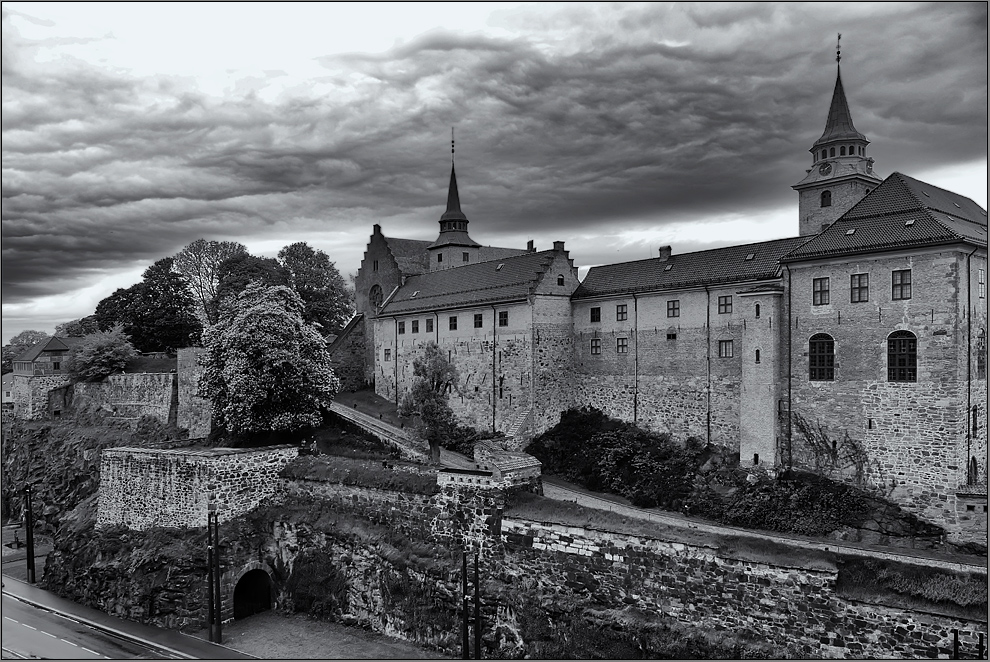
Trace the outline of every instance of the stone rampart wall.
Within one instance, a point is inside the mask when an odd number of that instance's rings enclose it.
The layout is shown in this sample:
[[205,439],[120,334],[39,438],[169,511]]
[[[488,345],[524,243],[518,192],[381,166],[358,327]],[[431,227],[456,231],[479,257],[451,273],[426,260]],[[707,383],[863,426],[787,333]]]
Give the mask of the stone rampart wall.
[[69,384],[68,377],[60,375],[38,376],[15,375],[13,383],[14,418],[22,420],[34,420],[43,419],[49,417],[48,404],[48,393],[53,389]]
[[278,473],[299,451],[293,447],[270,447],[255,449],[217,449],[199,450],[116,448],[103,450],[101,458],[101,477],[98,500],[97,525],[122,524],[132,529],[143,530],[152,527],[197,527],[206,525],[208,505],[212,496],[221,522],[250,511],[265,499],[280,497],[284,492],[284,482]]
[[176,420],[178,427],[188,429],[190,439],[196,439],[205,438],[210,434],[212,422],[212,404],[209,399],[199,397],[198,392],[199,380],[203,372],[203,367],[199,362],[201,357],[205,356],[206,350],[199,347],[181,348],[177,352],[178,394],[178,407]]
[[137,419],[145,415],[153,416],[165,424],[169,423],[173,405],[173,392],[176,373],[126,373],[111,375],[99,382],[78,382],[73,386],[72,403],[73,409],[85,402],[90,402],[110,412],[112,416],[124,419]]

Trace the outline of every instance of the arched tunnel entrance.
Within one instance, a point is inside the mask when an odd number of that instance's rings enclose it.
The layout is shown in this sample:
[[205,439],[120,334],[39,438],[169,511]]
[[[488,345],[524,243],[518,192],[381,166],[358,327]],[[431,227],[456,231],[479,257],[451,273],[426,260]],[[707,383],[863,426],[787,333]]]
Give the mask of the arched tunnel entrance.
[[266,571],[261,569],[254,569],[245,573],[238,581],[235,587],[233,597],[234,619],[241,619],[271,609],[272,605],[272,593],[273,589],[271,579]]

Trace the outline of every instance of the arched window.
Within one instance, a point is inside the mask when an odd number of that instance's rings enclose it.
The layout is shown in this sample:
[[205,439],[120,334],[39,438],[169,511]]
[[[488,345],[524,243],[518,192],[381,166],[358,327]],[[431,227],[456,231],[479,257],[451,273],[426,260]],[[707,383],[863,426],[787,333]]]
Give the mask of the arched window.
[[383,299],[382,288],[376,284],[369,290],[369,302],[372,309],[376,313],[381,304]]
[[821,153],[821,159],[826,159],[827,157],[827,150],[825,150],[823,149]]
[[975,457],[971,457],[970,462],[968,467],[967,484],[970,485],[976,485],[978,481],[979,467],[977,459]]
[[830,151],[830,155],[831,157],[835,157],[835,148],[833,147],[828,151]]
[[834,381],[834,339],[828,334],[820,333],[812,336],[809,342],[809,378],[813,381]]
[[832,196],[830,191],[822,191],[821,196],[820,207],[830,207],[832,204]]
[[757,454],[756,452],[753,457],[753,466],[758,465],[760,461],[758,452]]
[[565,283],[565,279],[563,275],[559,275],[558,274],[557,281],[558,286],[563,286]]
[[846,148],[845,146],[841,146],[840,149],[840,156],[845,156],[846,154]]
[[888,381],[895,382],[917,382],[917,340],[915,335],[908,331],[896,331],[888,336]]
[[756,318],[760,318],[761,309],[759,303],[758,303],[756,304],[755,305],[755,316]]

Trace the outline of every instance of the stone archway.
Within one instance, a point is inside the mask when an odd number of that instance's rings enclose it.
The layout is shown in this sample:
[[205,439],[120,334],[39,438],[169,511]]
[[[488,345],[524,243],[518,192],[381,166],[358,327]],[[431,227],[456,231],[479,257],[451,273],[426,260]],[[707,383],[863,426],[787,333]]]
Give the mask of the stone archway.
[[253,562],[243,569],[235,583],[232,595],[233,619],[238,620],[265,611],[272,609],[275,605],[274,597],[275,593],[274,584],[269,570],[265,564]]

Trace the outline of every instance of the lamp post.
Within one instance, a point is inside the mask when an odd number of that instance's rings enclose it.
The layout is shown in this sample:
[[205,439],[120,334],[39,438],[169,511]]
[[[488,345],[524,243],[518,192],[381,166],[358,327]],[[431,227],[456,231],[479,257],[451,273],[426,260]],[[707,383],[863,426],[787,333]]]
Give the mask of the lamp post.
[[208,518],[207,522],[208,536],[208,567],[209,603],[208,608],[209,638],[211,642],[222,643],[222,597],[220,578],[220,553],[217,505],[211,496],[208,508]]
[[32,503],[32,489],[29,483],[25,488],[25,519],[27,554],[27,562],[26,566],[28,582],[33,584],[36,580],[35,565],[34,526]]

